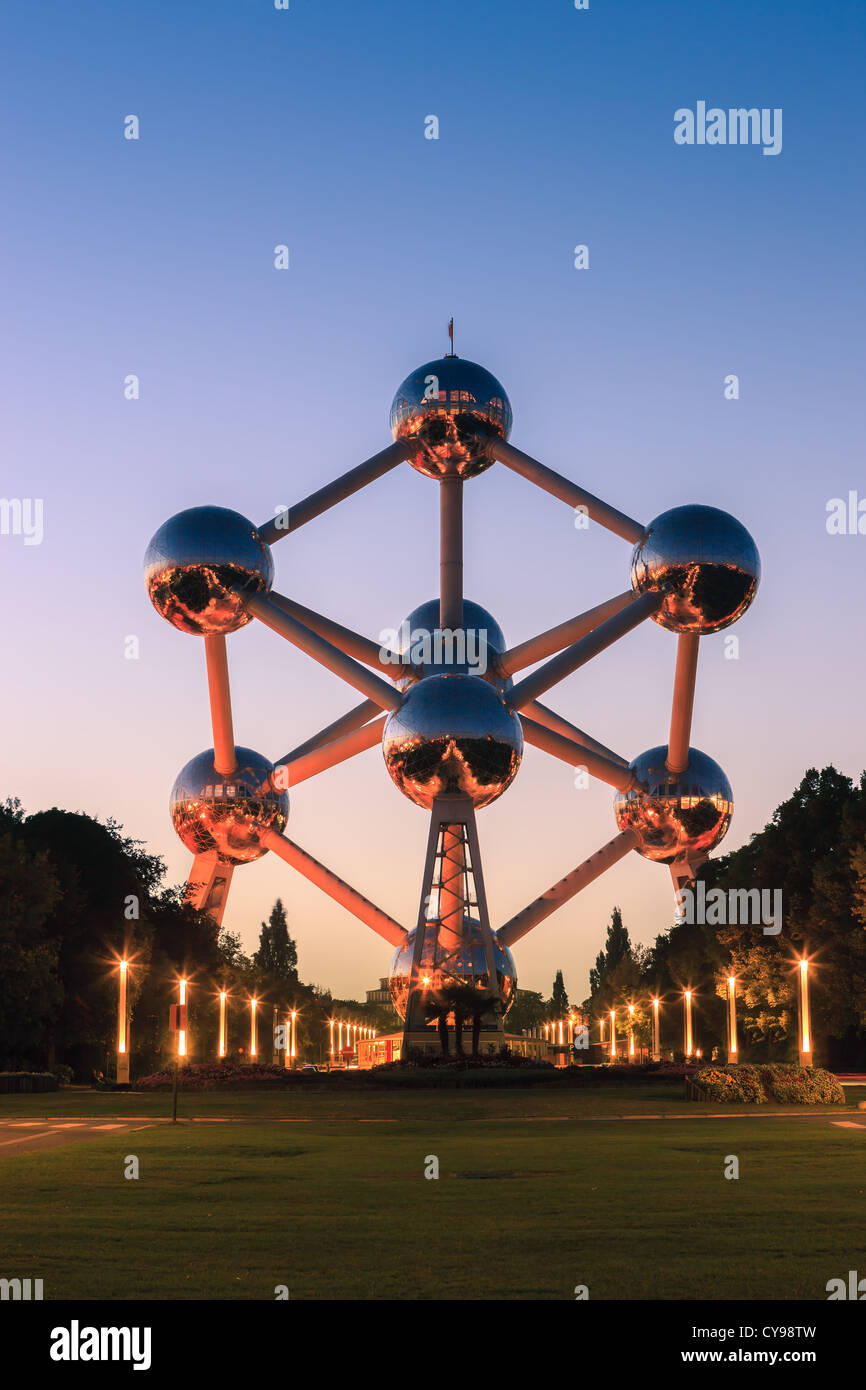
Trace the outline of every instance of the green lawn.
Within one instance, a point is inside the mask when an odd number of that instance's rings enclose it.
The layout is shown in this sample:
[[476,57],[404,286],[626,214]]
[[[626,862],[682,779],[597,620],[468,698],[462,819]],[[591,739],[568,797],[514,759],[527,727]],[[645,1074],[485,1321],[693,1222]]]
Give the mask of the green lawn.
[[[372,1093],[356,1096],[196,1096],[195,1112],[250,1114],[266,1105],[274,1115],[305,1115],[305,1124],[169,1125],[0,1160],[4,1212],[0,1240],[0,1272],[45,1279],[45,1298],[272,1298],[279,1283],[300,1299],[572,1298],[575,1284],[588,1284],[591,1298],[826,1298],[826,1280],[865,1266],[866,1132],[833,1127],[838,1111],[824,1111],[820,1120],[752,1117],[683,1122],[709,1107],[684,1104],[673,1095],[612,1093]],[[61,1092],[60,1096],[4,1097],[0,1117],[38,1115],[82,1096],[87,1106],[50,1112],[121,1114],[120,1098],[139,1116],[166,1097],[108,1096]],[[123,1157],[134,1152],[141,1162],[138,1182],[122,1178]],[[439,1181],[424,1179],[425,1158],[435,1153],[440,1161]],[[626,1122],[613,1116],[664,1112],[665,1121]],[[740,1180],[723,1178],[725,1157],[739,1156]],[[352,1114],[395,1123],[353,1123]]]

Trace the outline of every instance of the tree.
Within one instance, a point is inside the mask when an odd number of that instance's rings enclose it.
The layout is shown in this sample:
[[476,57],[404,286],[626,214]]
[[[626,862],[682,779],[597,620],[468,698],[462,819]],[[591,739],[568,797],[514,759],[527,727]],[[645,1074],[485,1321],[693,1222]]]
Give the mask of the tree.
[[253,958],[256,967],[266,979],[274,983],[296,981],[298,957],[296,943],[289,935],[286,914],[282,901],[278,898],[272,908],[268,922],[261,924],[259,947]]
[[557,1018],[567,1014],[569,1007],[569,1000],[564,984],[563,973],[561,969],[556,972],[553,985],[552,994],[550,1002],[552,1011]]

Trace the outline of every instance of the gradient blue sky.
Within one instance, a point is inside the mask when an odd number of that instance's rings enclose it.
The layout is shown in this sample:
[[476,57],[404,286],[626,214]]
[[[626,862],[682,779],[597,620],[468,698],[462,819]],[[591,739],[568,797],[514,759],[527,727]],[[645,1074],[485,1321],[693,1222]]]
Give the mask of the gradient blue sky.
[[[692,741],[724,765],[737,808],[726,849],[748,840],[810,765],[831,762],[853,776],[863,767],[863,537],[828,537],[826,500],[862,488],[864,11],[854,4],[748,3],[524,3],[321,3],[109,3],[4,6],[1,23],[3,180],[2,495],[45,498],[44,544],[0,536],[4,647],[2,788],[33,810],[52,804],[117,818],[185,879],[190,860],[168,823],[167,796],[180,765],[210,743],[202,644],[161,622],[143,594],[140,559],[151,533],[175,510],[212,501],[261,521],[386,444],[391,395],[408,371],[446,350],[445,324],[455,315],[457,352],[489,366],[511,394],[515,443],[644,521],[674,504],[699,501],[732,510],[755,535],[765,570],[756,605],[738,626],[740,660],[724,659],[724,635],[703,641]],[[489,607],[515,642],[626,587],[629,546],[597,528],[576,532],[569,509],[498,466],[466,487],[466,594]],[[406,466],[275,547],[278,589],[373,636],[437,592],[437,489]],[[397,794],[375,749],[295,792],[289,834],[409,926],[415,915],[427,817]],[[478,818],[495,926],[611,837],[610,789],[574,790],[570,768],[530,749],[512,790]],[[387,972],[390,948],[271,857],[236,874],[226,921],[250,946],[275,896],[286,900],[305,978],[357,995]],[[237,740],[276,758],[357,701],[354,693],[256,624],[229,640]],[[550,694],[547,702],[628,757],[666,739],[676,639],[650,623]],[[580,998],[614,902],[637,940],[651,940],[672,918],[668,872],[633,855],[519,945],[520,984],[548,991],[556,967]],[[673,112],[696,104],[783,108],[783,151],[675,146]],[[574,244],[589,244],[590,270],[573,270]],[[273,269],[275,244],[290,245],[291,270]],[[123,118],[139,115],[141,140],[123,140]],[[723,378],[740,375],[741,400],[724,400]],[[141,400],[124,400],[126,374],[141,377]],[[141,638],[140,660],[123,659],[127,635]],[[426,115],[439,116],[440,140],[424,140]]]

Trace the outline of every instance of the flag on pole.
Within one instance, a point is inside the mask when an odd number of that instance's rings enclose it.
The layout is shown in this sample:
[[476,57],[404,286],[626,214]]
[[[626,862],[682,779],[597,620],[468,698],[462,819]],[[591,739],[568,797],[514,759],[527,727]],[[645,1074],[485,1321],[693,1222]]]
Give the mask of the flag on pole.
[[453,329],[454,321],[453,317],[449,320],[448,331],[451,348],[453,354],[454,342],[454,334]]

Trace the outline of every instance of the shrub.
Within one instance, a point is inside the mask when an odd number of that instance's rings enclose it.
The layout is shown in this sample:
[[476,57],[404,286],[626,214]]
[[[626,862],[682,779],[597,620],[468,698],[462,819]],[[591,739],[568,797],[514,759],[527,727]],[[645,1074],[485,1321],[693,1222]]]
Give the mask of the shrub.
[[1,1072],[0,1077],[0,1094],[19,1093],[30,1093],[56,1091],[60,1088],[57,1077],[49,1072]]
[[758,1066],[746,1065],[701,1068],[692,1078],[692,1083],[700,1098],[718,1103],[744,1103],[759,1104],[771,1101],[786,1104],[845,1104],[844,1091],[837,1077],[821,1069],[782,1064],[766,1064]]

